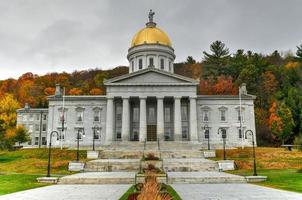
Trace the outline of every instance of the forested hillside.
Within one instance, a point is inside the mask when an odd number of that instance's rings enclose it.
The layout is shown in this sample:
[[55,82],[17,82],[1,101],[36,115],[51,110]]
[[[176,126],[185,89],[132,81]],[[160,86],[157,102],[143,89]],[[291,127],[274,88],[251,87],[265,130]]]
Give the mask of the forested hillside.
[[[204,52],[200,54],[200,58],[192,58],[190,55],[185,62],[175,64],[175,73],[200,80],[200,84],[198,90],[199,94],[238,94],[238,87],[242,82],[247,83],[247,88],[249,93],[257,96],[255,104],[256,125],[259,145],[278,145],[282,143],[302,143],[302,45],[298,46],[295,53],[282,53],[275,51],[269,55],[264,55],[257,53],[240,49],[235,52],[230,53],[225,44],[219,41],[211,43],[210,52]],[[0,81],[0,140],[6,137],[8,130],[13,129],[16,120],[15,109],[22,106],[27,102],[33,107],[47,107],[47,96],[54,94],[56,82],[65,87],[66,94],[75,95],[100,95],[106,93],[103,83],[104,80],[128,73],[128,67],[124,66],[120,66],[110,70],[95,69],[80,71],[75,71],[72,73],[51,73],[41,76],[36,75],[31,72],[24,74],[17,79],[9,79]]]

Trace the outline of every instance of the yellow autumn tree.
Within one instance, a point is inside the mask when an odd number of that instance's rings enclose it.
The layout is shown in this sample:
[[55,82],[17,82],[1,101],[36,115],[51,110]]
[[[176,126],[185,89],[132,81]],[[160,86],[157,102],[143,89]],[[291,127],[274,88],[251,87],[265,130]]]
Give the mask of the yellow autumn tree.
[[13,96],[12,94],[5,94],[0,100],[0,120],[4,122],[3,127],[5,130],[15,127],[16,123],[17,116],[16,111],[19,107],[20,109],[20,105],[18,102]]

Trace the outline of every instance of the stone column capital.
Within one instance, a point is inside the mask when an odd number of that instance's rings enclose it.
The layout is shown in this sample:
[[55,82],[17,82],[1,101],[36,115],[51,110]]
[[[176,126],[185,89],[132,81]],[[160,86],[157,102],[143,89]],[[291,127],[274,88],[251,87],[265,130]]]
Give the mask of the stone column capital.
[[114,96],[107,96],[107,98],[106,96],[107,100],[113,100],[114,98]]
[[131,97],[128,96],[122,96],[123,101],[124,99],[127,100]]
[[195,99],[196,101],[197,97],[198,96],[190,96],[189,99],[192,100],[190,99],[194,100]]
[[139,99],[142,100],[146,100],[148,98],[145,96],[140,96]]
[[157,96],[157,98],[156,96],[157,100],[163,100],[164,98],[164,96]]
[[181,99],[183,97],[181,96],[174,96],[174,99]]

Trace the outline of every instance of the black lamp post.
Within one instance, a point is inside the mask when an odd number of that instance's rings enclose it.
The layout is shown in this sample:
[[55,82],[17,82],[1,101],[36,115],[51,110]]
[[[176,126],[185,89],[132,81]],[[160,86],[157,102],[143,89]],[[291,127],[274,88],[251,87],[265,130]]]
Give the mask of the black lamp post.
[[[84,133],[84,128],[79,128],[77,134],[77,157],[76,161],[79,162],[79,140],[81,139],[80,136],[81,134],[83,137]],[[80,133],[81,132],[83,133]]]
[[92,128],[93,130],[93,151],[95,151],[95,143],[96,135],[96,131],[99,131],[100,129],[100,127],[96,125]]
[[246,136],[249,132],[252,137],[253,154],[253,176],[257,176],[256,167],[256,162],[255,147],[254,134],[252,130],[247,130],[245,133]]
[[209,128],[207,124],[206,123],[204,127],[205,135],[205,136],[208,140],[208,150],[210,150],[210,137]]
[[53,134],[54,132],[57,136],[58,137],[59,137],[59,133],[57,131],[53,131],[50,133],[49,146],[49,150],[48,161],[47,176],[48,177],[50,177],[50,170],[51,166],[50,165],[51,153],[51,149],[52,141],[51,143]]
[[218,134],[217,132],[218,136],[220,133],[219,131],[222,130],[222,134],[223,144],[223,153],[224,151],[223,155],[223,159],[226,160],[226,148],[225,150],[226,142],[226,132],[225,128],[219,127],[218,130]]

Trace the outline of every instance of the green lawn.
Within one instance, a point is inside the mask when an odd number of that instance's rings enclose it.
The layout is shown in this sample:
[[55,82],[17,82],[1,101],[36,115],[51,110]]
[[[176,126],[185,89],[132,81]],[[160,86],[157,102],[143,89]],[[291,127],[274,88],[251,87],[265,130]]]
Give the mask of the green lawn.
[[[275,188],[280,189],[302,193],[302,172],[297,170],[298,169],[262,169],[257,171],[257,174],[267,176],[268,178],[266,182],[258,183],[256,184],[259,185]],[[250,170],[239,170],[235,171],[231,171],[230,173],[247,176],[245,175],[252,175],[252,171]]]
[[44,186],[47,184],[38,183],[36,180],[37,177],[41,177],[41,175],[21,174],[2,174],[4,175],[0,175],[0,195],[2,195],[19,191],[30,189],[38,187]]
[[[23,149],[15,151],[0,151],[0,195],[24,190],[39,187],[47,185],[45,184],[37,183],[35,178],[45,176],[47,173],[48,153],[48,149],[44,148],[39,149]],[[68,162],[76,159],[76,151],[63,149],[64,150],[56,149],[52,149],[51,166],[51,175],[56,176],[71,174],[68,170]],[[85,161],[86,151],[81,151],[80,156],[81,160]]]

